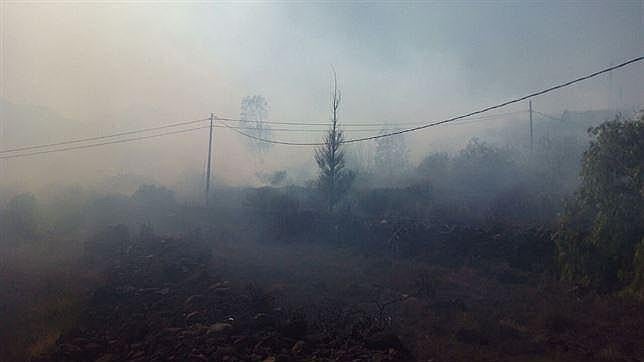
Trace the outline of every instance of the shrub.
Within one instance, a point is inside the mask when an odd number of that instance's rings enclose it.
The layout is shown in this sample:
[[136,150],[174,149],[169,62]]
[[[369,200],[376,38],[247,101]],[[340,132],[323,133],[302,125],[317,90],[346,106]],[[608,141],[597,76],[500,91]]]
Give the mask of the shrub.
[[641,275],[642,253],[641,240],[644,233],[644,184],[642,174],[644,167],[644,128],[642,124],[644,117],[634,121],[625,120],[618,116],[615,120],[606,122],[588,131],[594,137],[588,149],[584,152],[581,171],[582,183],[580,188],[566,208],[558,230],[554,235],[558,250],[558,259],[562,278],[608,291],[622,288],[630,284],[637,283]]

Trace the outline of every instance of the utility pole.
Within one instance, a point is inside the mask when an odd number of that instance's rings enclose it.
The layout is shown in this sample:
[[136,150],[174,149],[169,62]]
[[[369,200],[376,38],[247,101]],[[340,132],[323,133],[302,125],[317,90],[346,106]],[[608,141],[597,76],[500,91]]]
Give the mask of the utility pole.
[[211,113],[210,118],[209,138],[207,163],[205,197],[205,205],[208,206],[209,202],[209,194],[211,182],[210,180],[211,174],[211,169],[212,149],[213,131],[214,113]]
[[530,143],[530,149],[531,155],[533,152],[533,113],[532,102],[533,101],[529,100],[529,123]]

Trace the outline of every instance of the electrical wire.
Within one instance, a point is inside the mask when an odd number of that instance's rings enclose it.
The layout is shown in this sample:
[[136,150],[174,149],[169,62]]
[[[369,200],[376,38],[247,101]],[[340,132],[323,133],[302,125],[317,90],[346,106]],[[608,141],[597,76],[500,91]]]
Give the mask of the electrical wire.
[[[0,154],[12,153],[37,149],[49,148],[59,146],[113,138],[163,129],[176,127],[206,121],[210,118],[203,118],[201,119],[190,120],[159,126],[146,128],[135,130],[120,132],[108,135],[82,138],[59,142],[35,145],[19,147],[8,149],[0,150]],[[377,131],[399,129],[398,125],[405,125],[405,123],[382,123],[360,124],[350,124],[354,127],[362,126],[367,127],[372,126],[380,126],[383,128],[366,128],[347,130],[350,132],[360,132]],[[326,129],[311,129],[271,128],[270,131],[283,132],[320,132],[324,133],[329,131]],[[328,126],[328,123],[306,123],[271,121],[265,121],[261,123],[288,125],[321,125]],[[248,130],[255,130],[255,127],[232,126],[214,125],[215,128],[232,128]],[[486,119],[500,117],[506,115],[527,112],[525,111],[516,111],[484,117]],[[240,119],[218,118],[217,120],[225,120],[242,122],[246,122]]]
[[108,135],[76,139],[52,143],[28,146],[14,148],[10,149],[0,150],[0,154],[11,153],[22,151],[37,149],[48,148],[57,146],[87,142],[118,137],[140,133],[153,131],[170,128],[192,124],[208,120],[210,118],[203,118],[205,119],[188,120],[165,125],[135,130],[121,132]]
[[[503,107],[558,90],[589,79],[596,77],[600,75],[626,66],[644,60],[644,55],[621,63],[584,76],[537,91],[528,94],[523,96],[461,115],[430,123],[414,127],[387,133],[376,135],[345,140],[340,143],[346,144],[378,139],[413,132],[432,127],[456,121]],[[238,130],[234,131],[252,139],[269,143],[296,146],[319,146],[324,143],[306,143],[278,141],[252,136]]]
[[[382,127],[393,128],[396,126],[405,126],[422,124],[422,122],[379,122],[377,123],[342,123],[342,127]],[[319,122],[300,122],[278,121],[261,121],[262,124],[292,125],[307,126],[329,126],[329,123]],[[517,111],[508,112],[469,118],[473,120],[482,120],[503,117],[503,116],[529,112],[526,110],[519,110]],[[215,121],[239,122],[242,123],[252,123],[255,121],[236,118],[220,117],[216,117]]]
[[[239,130],[240,129],[230,126],[226,123],[222,123],[225,127],[241,135],[254,140],[276,144],[294,146],[319,146],[324,144],[322,143],[313,143],[295,142],[281,141],[269,140],[261,137],[255,136]],[[217,118],[220,119],[222,118]]]
[[0,156],[0,159],[9,159],[27,157],[37,155],[59,152],[73,150],[92,148],[97,147],[114,144],[130,142],[178,134],[185,133],[201,129],[209,128],[211,126],[202,126],[185,129],[166,132],[158,134],[122,139],[84,145],[67,147],[50,150],[38,151],[27,153],[18,154],[6,156]]
[[[471,117],[493,110],[497,109],[554,91],[623,67],[644,60],[644,55],[622,63],[563,83],[494,105],[490,106],[468,113],[439,121],[370,136],[350,139],[342,141],[341,144],[355,143],[403,134],[453,122],[467,118],[473,119],[487,119],[499,117],[504,114],[483,116],[475,118]],[[209,120],[208,118],[185,121],[160,126],[121,132],[109,135],[63,141],[54,143],[20,147],[0,151],[0,155],[9,153],[53,147],[112,138],[192,124]],[[6,159],[24,157],[55,152],[89,148],[113,144],[129,142],[188,132],[207,128],[211,126],[201,126],[186,129],[158,134],[69,147],[3,156],[0,159]],[[257,129],[252,127],[231,126],[224,122],[247,122],[244,120],[214,116],[213,120],[222,122],[223,127],[230,129],[239,134],[252,139],[268,143],[295,146],[319,146],[325,144],[318,142],[292,142],[277,140],[272,140],[252,135],[243,131],[247,129]],[[329,125],[326,123],[306,123],[270,121],[264,123],[288,125]],[[392,124],[360,124],[354,123],[349,125],[358,127],[375,126],[396,127]],[[279,131],[324,132],[329,130],[279,129]],[[506,114],[525,112],[525,111],[507,112]],[[538,111],[541,115],[556,119]],[[212,126],[221,128],[221,124]],[[366,129],[350,131],[368,131]]]

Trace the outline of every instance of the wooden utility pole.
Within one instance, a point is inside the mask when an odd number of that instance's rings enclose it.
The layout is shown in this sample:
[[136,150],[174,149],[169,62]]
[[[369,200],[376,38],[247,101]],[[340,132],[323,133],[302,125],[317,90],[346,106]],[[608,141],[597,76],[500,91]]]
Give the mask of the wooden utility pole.
[[530,152],[533,153],[533,113],[532,102],[533,101],[529,100],[529,121],[530,145]]
[[211,181],[210,182],[211,174],[211,169],[212,149],[213,131],[214,113],[211,113],[210,118],[209,138],[208,149],[207,166],[206,177],[205,200],[205,205],[208,206],[209,202],[209,196]]

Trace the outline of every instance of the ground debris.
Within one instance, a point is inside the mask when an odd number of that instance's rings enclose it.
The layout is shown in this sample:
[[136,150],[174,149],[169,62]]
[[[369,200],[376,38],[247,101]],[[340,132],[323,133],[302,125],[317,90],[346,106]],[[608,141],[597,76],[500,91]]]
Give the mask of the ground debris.
[[202,246],[179,239],[160,240],[152,238],[132,249],[130,253],[116,256],[112,255],[113,267],[107,269],[108,282],[95,291],[78,326],[59,338],[54,349],[49,353],[38,357],[35,361],[133,361],[164,360],[215,361],[271,361],[346,360],[350,361],[371,360],[405,360],[401,357],[391,358],[393,351],[403,350],[400,340],[388,334],[384,345],[375,345],[373,341],[359,340],[336,342],[331,335],[334,331],[326,331],[326,337],[305,340],[307,334],[319,335],[302,316],[287,317],[280,311],[265,307],[261,290],[253,289],[252,293],[227,281],[215,277]]

